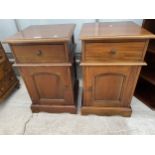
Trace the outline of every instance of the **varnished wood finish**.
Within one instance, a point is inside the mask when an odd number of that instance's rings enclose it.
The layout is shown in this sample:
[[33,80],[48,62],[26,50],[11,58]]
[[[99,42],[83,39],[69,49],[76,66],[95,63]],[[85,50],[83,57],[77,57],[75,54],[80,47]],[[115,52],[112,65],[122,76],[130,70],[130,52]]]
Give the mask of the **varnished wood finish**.
[[34,104],[45,105],[74,105],[73,90],[73,86],[71,80],[71,76],[70,67],[32,67],[20,67],[23,77],[27,87],[28,87],[31,98]]
[[132,22],[120,22],[116,23],[102,23],[84,24],[84,25],[81,31],[82,46],[82,60],[81,65],[83,69],[83,82],[84,86],[83,91],[83,99],[82,114],[114,115],[130,116],[132,111],[130,105],[141,67],[141,66],[147,64],[143,61],[145,55],[149,40],[149,38],[154,38],[155,36],[149,32],[137,25]]
[[16,77],[11,65],[6,55],[5,56],[5,52],[1,44],[0,45],[0,102],[2,102],[10,95],[13,90],[19,86],[19,82]]
[[[145,57],[145,61],[146,61],[148,65],[146,67],[142,67],[142,68],[139,79],[138,78],[138,83],[135,92],[135,96],[152,109],[155,110],[155,40],[153,39],[151,39],[148,46],[147,51],[147,53]],[[143,27],[145,28],[154,34],[155,34],[155,20],[153,19],[145,19],[143,22]]]
[[155,36],[151,33],[145,29],[139,26],[133,22],[129,22],[131,21],[127,22],[117,22],[93,23],[88,23],[84,24],[82,30],[81,29],[80,39],[83,40],[95,40],[118,39],[146,39],[155,38]]
[[72,35],[75,27],[75,24],[61,24],[57,25],[36,25],[30,26],[22,31],[17,33],[14,35],[8,38],[7,38],[2,42],[5,43],[13,44],[30,43],[43,43],[60,42],[67,42],[71,40],[72,39]]
[[148,64],[145,62],[116,62],[118,63],[114,62],[102,62],[104,63],[98,62],[99,63],[94,62],[90,63],[91,62],[87,63],[89,62],[81,62],[80,66],[145,66]]
[[112,66],[106,67],[108,66],[104,66],[100,67],[85,67],[84,70],[84,75],[85,79],[87,79],[84,84],[84,92],[85,94],[83,98],[84,104],[84,106],[95,106],[114,107],[129,107],[131,99],[129,95],[132,91],[135,86],[134,80],[138,76],[137,74],[139,67],[133,67],[127,66],[128,67],[119,66],[121,67],[114,66],[110,67]]
[[141,61],[143,58],[143,50],[145,46],[145,41],[134,42],[132,41],[121,42],[121,43],[118,41],[110,43],[108,42],[104,42],[104,41],[101,43],[86,43],[85,46],[85,56],[83,61],[91,62],[94,61],[100,61],[98,62],[107,61],[109,62],[114,61]]
[[92,106],[94,107],[88,106],[90,107],[83,106],[82,109],[82,111],[81,111],[83,115],[96,114],[101,116],[105,115],[107,116],[116,115],[120,115],[126,117],[130,117],[132,112],[132,110],[129,106],[129,108],[125,107],[117,107],[119,108],[115,107],[98,107]]
[[76,107],[72,105],[61,106],[55,105],[50,106],[52,105],[37,105],[33,104],[31,107],[32,112],[36,113],[42,111],[42,112],[57,113],[64,113],[68,112],[73,114],[77,113]]
[[12,45],[12,49],[14,52],[16,58],[16,62],[19,63],[46,63],[61,62],[65,62],[69,61],[67,53],[65,53],[65,44],[60,44],[50,45],[52,44],[44,45],[39,45],[33,44],[35,45],[22,45],[20,46],[16,45]]
[[[74,69],[74,65],[73,56],[74,48],[73,35],[74,25],[68,24],[70,25],[56,25],[32,26],[26,29],[21,32],[16,34],[5,41],[9,43],[14,54],[17,64],[13,65],[18,67],[20,71],[25,83],[32,101],[32,107],[31,105],[32,112],[38,112],[42,111],[47,112],[54,112],[58,113],[61,112],[65,112],[76,113],[76,101],[74,91],[76,87],[77,81],[75,76],[73,73]],[[40,35],[40,38],[35,37]]]
[[14,67],[38,67],[36,66],[41,67],[45,67],[52,66],[50,67],[55,66],[62,66],[67,67],[68,66],[72,66],[72,64],[70,63],[38,63],[40,64],[36,63],[35,64],[33,63],[28,64],[20,63],[16,64],[18,63],[13,64]]

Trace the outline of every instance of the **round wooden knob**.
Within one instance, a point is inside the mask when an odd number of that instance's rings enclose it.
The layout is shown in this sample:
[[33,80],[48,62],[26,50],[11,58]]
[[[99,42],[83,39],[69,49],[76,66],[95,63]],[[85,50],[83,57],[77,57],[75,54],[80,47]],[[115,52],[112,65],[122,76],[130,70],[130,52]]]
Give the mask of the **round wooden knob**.
[[39,50],[35,53],[39,56],[43,53],[41,52],[43,51]]
[[110,53],[113,55],[116,55],[117,53],[116,49],[111,49]]

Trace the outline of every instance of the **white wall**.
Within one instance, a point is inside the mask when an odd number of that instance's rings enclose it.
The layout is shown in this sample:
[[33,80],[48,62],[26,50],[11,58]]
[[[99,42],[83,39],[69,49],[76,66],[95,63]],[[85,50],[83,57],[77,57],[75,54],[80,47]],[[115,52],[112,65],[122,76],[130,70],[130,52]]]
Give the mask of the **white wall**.
[[99,19],[100,22],[112,22],[125,21],[132,21],[136,23],[141,26],[143,21],[143,19]]
[[[85,23],[94,22],[97,20],[93,19],[36,19],[19,19],[15,21],[17,21],[18,25],[21,30],[31,25],[37,25],[54,24],[72,23],[76,24],[75,33],[74,31],[75,37],[75,41],[77,45],[76,50],[76,52],[80,52],[81,50],[81,44],[79,39],[79,35],[81,28],[82,24]],[[13,19],[10,19],[6,20],[0,20],[0,40],[2,40],[8,36],[9,36],[17,32],[17,30],[15,22]],[[99,22],[109,22],[126,21],[133,21],[140,25],[142,24],[142,19],[99,19]],[[10,49],[5,44],[5,48],[6,52],[10,52]]]
[[[10,19],[0,19],[0,41],[1,41],[5,38],[11,35],[12,35],[17,32],[17,30],[14,20]],[[11,52],[11,51],[8,45],[7,44],[3,44],[3,48],[4,47],[6,52]]]

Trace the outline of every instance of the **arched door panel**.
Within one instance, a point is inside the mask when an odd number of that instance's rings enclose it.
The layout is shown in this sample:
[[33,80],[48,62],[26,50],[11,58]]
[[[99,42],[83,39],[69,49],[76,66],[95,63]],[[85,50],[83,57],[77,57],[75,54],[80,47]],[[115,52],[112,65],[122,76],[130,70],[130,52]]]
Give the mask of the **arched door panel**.
[[115,107],[123,106],[124,102],[125,104],[126,97],[126,93],[128,89],[129,83],[129,78],[132,72],[132,70],[133,68],[129,66],[123,67],[125,66],[99,66],[95,67],[91,66],[85,66],[83,71],[85,79],[84,80],[84,94],[83,98],[84,100],[83,104],[86,106],[105,106],[110,107],[117,106]]

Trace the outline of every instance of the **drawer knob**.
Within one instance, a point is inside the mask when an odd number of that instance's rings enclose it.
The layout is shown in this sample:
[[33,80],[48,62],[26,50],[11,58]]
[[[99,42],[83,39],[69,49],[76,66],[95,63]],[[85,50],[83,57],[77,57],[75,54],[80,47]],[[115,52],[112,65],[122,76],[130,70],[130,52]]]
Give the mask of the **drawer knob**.
[[39,49],[36,53],[36,55],[40,56],[41,54],[42,56],[42,51],[40,50]]
[[117,53],[116,49],[111,49],[110,53],[113,55],[116,55]]

